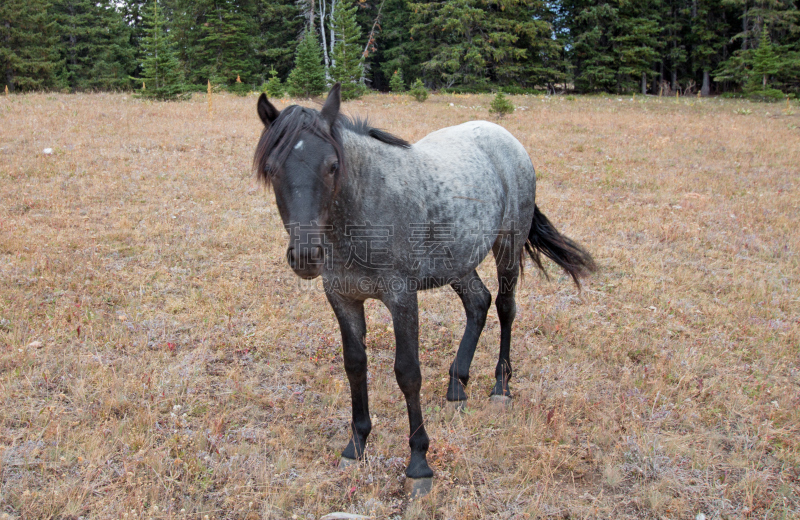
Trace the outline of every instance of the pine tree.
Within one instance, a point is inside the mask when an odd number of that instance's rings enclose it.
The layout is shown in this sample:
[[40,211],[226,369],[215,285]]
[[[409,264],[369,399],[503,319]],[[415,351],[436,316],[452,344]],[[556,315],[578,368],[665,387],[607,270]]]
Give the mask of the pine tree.
[[321,50],[315,30],[309,29],[305,33],[303,38],[297,48],[295,60],[295,67],[291,72],[287,80],[287,89],[290,95],[298,97],[311,97],[321,95],[326,89],[325,71],[322,63]]
[[144,86],[138,95],[142,97],[163,100],[172,100],[185,99],[189,97],[178,60],[173,49],[173,43],[164,27],[164,17],[157,0],[153,0],[144,11],[144,26],[145,35],[142,40],[140,50],[142,74],[140,78],[131,78],[138,82],[143,82]]
[[55,73],[60,64],[57,52],[57,27],[49,10],[50,4],[41,0],[4,0],[0,4],[0,71],[3,81],[10,92],[18,91],[29,91],[54,87],[56,78]]
[[719,62],[723,54],[723,50],[727,42],[726,35],[730,29],[725,20],[720,0],[707,0],[702,2],[695,0],[692,16],[691,41],[691,58],[694,65],[695,75],[699,73],[702,77],[701,82],[701,96],[710,96],[711,86],[711,72]]
[[759,45],[752,57],[751,66],[747,87],[747,91],[751,93],[759,91],[766,91],[768,87],[769,77],[779,72],[779,61],[772,45],[765,24],[762,29]]
[[144,36],[143,16],[148,0],[122,0],[119,5],[119,9],[123,22],[130,32],[130,43],[133,49],[134,61],[134,68],[129,75],[137,77],[141,74],[141,63],[135,59],[138,55],[141,42]]
[[513,103],[509,99],[505,97],[502,91],[498,91],[490,106],[489,112],[494,113],[498,115],[498,117],[502,117],[507,114],[513,113],[515,109]]
[[363,69],[363,57],[359,40],[361,35],[361,30],[356,21],[355,14],[358,7],[354,4],[348,6],[347,0],[339,0],[331,23],[334,29],[335,44],[332,59],[332,65],[329,71],[331,79],[335,82],[341,82],[341,96],[343,100],[354,99],[362,96],[366,92],[366,87],[361,81]]
[[644,74],[645,80],[652,72],[652,67],[658,56],[659,12],[649,0],[639,0],[632,2],[614,0],[582,9],[574,20],[573,31],[574,39],[571,53],[576,67],[574,80],[576,88],[581,91],[598,91],[619,92],[637,89]]
[[[738,15],[737,33],[726,35],[731,41],[740,44],[739,48],[723,54],[725,58],[714,72],[714,79],[722,84],[724,88],[749,90],[752,84],[751,73],[761,35],[765,26],[770,36],[770,44],[779,59],[779,70],[774,79],[776,86],[787,91],[800,91],[800,40],[797,36],[800,32],[800,16],[799,18],[797,1],[749,0],[726,0],[725,5]],[[732,19],[731,12],[727,11],[725,15]],[[763,88],[763,74],[760,79]]]
[[446,0],[442,2],[426,1],[411,4],[413,25],[410,31],[412,37],[428,50],[423,66],[426,78],[432,83],[446,87],[461,86],[469,90],[488,90],[491,84],[528,86],[539,85],[551,85],[564,79],[566,68],[563,60],[561,43],[554,38],[552,22],[554,14],[546,2],[538,0]]
[[406,89],[401,70],[396,70],[393,74],[390,81],[390,87],[392,92],[396,93],[400,93],[405,92]]
[[611,50],[613,38],[613,28],[618,17],[618,11],[608,4],[585,8],[575,17],[571,30],[573,35],[572,56],[576,68],[574,81],[576,89],[580,91],[611,91],[615,86],[616,68]]
[[71,90],[104,90],[125,89],[130,87],[129,77],[135,67],[134,52],[130,39],[130,30],[125,24],[121,14],[117,11],[114,4],[107,0],[99,2],[92,0],[57,0],[55,7],[61,35],[60,49],[64,65],[60,78],[63,85]]
[[297,35],[301,33],[303,21],[300,15],[300,10],[294,0],[258,0],[256,12],[258,31],[258,36],[255,43],[255,50],[262,63],[262,70],[266,70],[268,64],[270,68],[276,69],[280,78],[286,78],[293,66],[295,52],[298,44]]
[[429,94],[421,79],[419,77],[412,85],[408,93],[413,97],[419,102],[423,102],[427,99]]
[[490,79],[488,74],[486,26],[486,12],[482,9],[479,0],[447,0],[440,3],[436,2],[412,3],[414,25],[410,28],[412,37],[421,40],[428,47],[430,54],[423,64],[426,78],[435,84],[445,87],[463,86],[473,90],[484,90],[488,88]]
[[210,78],[212,83],[222,84],[236,88],[236,80],[239,76],[243,83],[254,84],[259,73],[259,64],[255,49],[255,38],[258,32],[253,2],[232,0],[205,0],[204,4],[206,8],[204,21],[200,27],[200,37],[194,50],[199,65],[198,74],[203,78]]
[[[375,74],[379,73],[385,78],[391,78],[395,70],[399,72],[406,78],[421,77],[423,73],[421,65],[429,54],[429,48],[422,39],[413,37],[410,33],[413,12],[406,0],[386,0],[381,23],[382,28],[380,44],[377,52],[373,56],[373,63],[380,64],[372,69]],[[385,85],[387,81],[383,79],[380,84]]]
[[273,68],[271,68],[270,73],[270,78],[263,86],[262,91],[267,94],[271,98],[281,98],[285,92],[285,88],[278,76],[278,72]]

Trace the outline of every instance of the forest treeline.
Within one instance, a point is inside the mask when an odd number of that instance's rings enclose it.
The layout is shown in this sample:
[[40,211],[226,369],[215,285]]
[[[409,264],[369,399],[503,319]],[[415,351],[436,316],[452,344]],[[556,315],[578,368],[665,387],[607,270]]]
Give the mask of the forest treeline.
[[505,93],[569,89],[581,92],[639,92],[655,94],[765,92],[777,97],[800,92],[800,13],[797,0],[204,0],[46,0],[4,0],[0,6],[0,70],[9,91],[55,90],[84,91],[141,89],[149,78],[157,83],[150,88],[173,85],[176,93],[205,89],[211,86],[241,91],[260,90],[268,80],[300,85],[308,71],[295,71],[304,66],[320,67],[327,81],[342,80],[354,89],[388,90],[394,77],[394,86],[421,80],[427,88],[477,92],[501,88]]

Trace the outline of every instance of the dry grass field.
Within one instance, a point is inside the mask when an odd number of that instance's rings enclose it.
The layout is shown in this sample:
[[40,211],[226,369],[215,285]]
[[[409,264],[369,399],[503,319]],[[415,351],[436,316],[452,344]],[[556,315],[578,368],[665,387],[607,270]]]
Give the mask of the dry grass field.
[[[407,412],[393,375],[393,336],[388,312],[379,302],[368,303],[371,408],[374,423],[366,464],[343,473],[336,468],[347,435],[350,407],[337,324],[319,286],[299,283],[284,260],[286,238],[271,194],[254,182],[249,164],[261,128],[253,97],[215,96],[211,115],[204,94],[187,103],[149,103],[123,95],[40,95],[0,97],[0,518],[315,519],[336,510],[382,518],[479,519],[574,518],[799,518],[800,502],[800,107],[717,100],[610,97],[511,97],[518,111],[499,121],[527,147],[538,173],[537,203],[561,231],[588,247],[601,267],[580,292],[551,264],[549,282],[529,264],[517,295],[518,311],[512,343],[515,402],[509,411],[488,402],[500,337],[493,307],[473,365],[469,407],[459,414],[445,406],[446,374],[465,323],[461,302],[449,288],[420,294],[423,408],[431,441],[429,459],[437,475],[431,496],[411,503],[401,492],[407,454]],[[488,119],[489,96],[434,96],[422,105],[402,96],[374,95],[344,105],[345,112],[370,116],[374,124],[414,142],[434,129],[475,119]],[[497,286],[490,259],[478,269],[491,291]]]

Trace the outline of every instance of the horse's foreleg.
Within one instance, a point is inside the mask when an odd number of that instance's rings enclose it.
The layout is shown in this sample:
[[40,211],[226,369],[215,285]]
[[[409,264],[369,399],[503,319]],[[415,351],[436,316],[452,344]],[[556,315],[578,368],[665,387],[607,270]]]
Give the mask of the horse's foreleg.
[[498,276],[498,294],[495,300],[501,331],[500,352],[497,366],[495,371],[496,383],[491,392],[490,396],[502,396],[502,398],[511,398],[509,383],[512,373],[510,357],[511,337],[512,325],[516,315],[515,292],[519,274],[519,255],[513,247],[495,247],[495,258]]
[[426,455],[429,445],[429,439],[424,427],[420,401],[421,375],[418,351],[418,306],[416,293],[411,292],[398,295],[393,295],[391,299],[384,300],[392,315],[396,341],[396,355],[394,369],[398,385],[405,396],[410,426],[409,444],[411,451],[410,462],[406,470],[407,477],[414,479],[430,478],[434,475],[426,460]]
[[459,296],[464,306],[467,320],[465,331],[459,345],[455,359],[451,365],[449,372],[450,376],[446,399],[452,402],[461,402],[467,399],[465,388],[469,379],[469,371],[480,335],[484,327],[489,307],[491,306],[491,294],[482,282],[477,272],[474,271],[451,286]]
[[328,294],[328,298],[338,320],[342,334],[344,365],[349,382],[351,392],[352,408],[351,439],[342,453],[343,461],[363,459],[366,441],[371,429],[371,423],[368,405],[367,372],[367,358],[364,341],[366,332],[363,301],[354,301],[345,299],[337,295]]

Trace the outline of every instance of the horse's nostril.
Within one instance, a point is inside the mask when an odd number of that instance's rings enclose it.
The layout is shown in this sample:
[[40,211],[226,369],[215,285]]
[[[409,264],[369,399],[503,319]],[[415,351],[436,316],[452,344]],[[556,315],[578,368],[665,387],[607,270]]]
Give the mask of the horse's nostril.
[[290,265],[290,266],[294,267],[296,264],[296,258],[294,246],[287,249],[287,260]]

